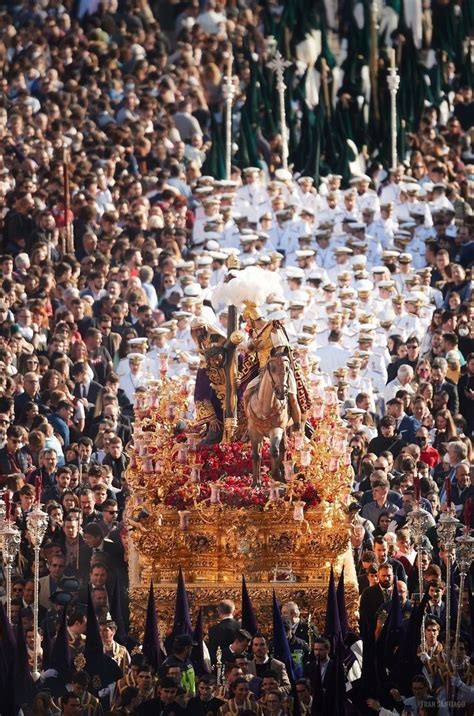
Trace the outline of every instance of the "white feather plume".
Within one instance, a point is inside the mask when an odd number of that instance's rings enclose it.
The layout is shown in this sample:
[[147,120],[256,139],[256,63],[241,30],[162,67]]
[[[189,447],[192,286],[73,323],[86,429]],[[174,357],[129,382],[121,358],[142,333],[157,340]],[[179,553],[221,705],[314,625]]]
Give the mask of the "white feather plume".
[[236,273],[235,277],[226,283],[222,282],[216,286],[212,298],[212,302],[215,307],[223,304],[228,305],[234,305],[241,308],[244,301],[253,301],[259,306],[263,305],[270,294],[281,293],[281,283],[278,274],[264,270],[258,267],[250,266]]

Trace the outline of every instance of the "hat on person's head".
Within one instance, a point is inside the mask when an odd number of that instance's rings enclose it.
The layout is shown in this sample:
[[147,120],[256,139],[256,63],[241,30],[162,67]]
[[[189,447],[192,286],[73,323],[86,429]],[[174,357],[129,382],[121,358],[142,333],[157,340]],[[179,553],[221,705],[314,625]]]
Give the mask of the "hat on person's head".
[[367,411],[363,409],[355,407],[353,408],[349,408],[346,410],[345,417],[351,418],[352,417],[356,417],[358,416],[365,415]]
[[162,323],[160,327],[167,328],[171,330],[175,330],[177,327],[177,320],[173,319],[170,320]]
[[423,305],[426,301],[426,298],[424,294],[420,291],[415,291],[407,294],[406,293],[405,299],[406,303],[411,303],[419,305]]
[[135,337],[127,340],[127,344],[131,346],[143,345],[147,343],[147,338],[145,337]]
[[203,255],[196,257],[195,261],[197,266],[201,267],[210,266],[212,263],[212,256],[203,254]]
[[287,279],[303,279],[305,278],[305,274],[304,270],[298,267],[289,266],[285,271]]
[[415,195],[419,193],[420,187],[418,184],[414,183],[409,183],[402,185],[402,191],[403,189],[406,193]]
[[361,363],[361,362],[357,357],[353,356],[346,361],[346,366],[350,368],[355,368],[360,367]]
[[191,283],[184,288],[184,296],[187,297],[197,297],[201,295],[202,294],[202,290],[201,286],[197,283]]
[[127,359],[129,363],[138,363],[142,362],[145,358],[146,357],[142,354],[134,352],[132,352],[127,355]]
[[295,251],[295,255],[297,259],[302,259],[309,258],[315,256],[316,252],[315,250],[309,249],[303,249],[301,250],[297,250]]
[[298,299],[291,299],[289,302],[289,308],[292,309],[304,309],[306,306],[306,302],[302,300]]
[[372,291],[374,287],[374,284],[369,280],[359,280],[356,285],[356,289],[358,293],[364,293]]
[[361,174],[350,179],[350,184],[356,184],[362,182],[366,183],[370,183],[371,181],[371,177],[366,174]]
[[412,254],[406,252],[402,252],[398,257],[398,262],[401,263],[405,264],[412,263],[413,259],[413,258]]
[[272,320],[276,320],[281,322],[285,321],[287,317],[287,313],[280,309],[278,309],[271,312],[267,314],[267,319]]
[[425,212],[424,205],[418,205],[409,210],[409,214],[414,217],[419,218],[424,218],[425,216]]
[[275,178],[279,181],[285,182],[287,181],[291,181],[292,179],[292,175],[290,171],[284,168],[278,168],[275,172]]
[[397,259],[400,253],[399,251],[393,250],[386,250],[382,252],[382,260],[386,261],[390,261],[395,260]]

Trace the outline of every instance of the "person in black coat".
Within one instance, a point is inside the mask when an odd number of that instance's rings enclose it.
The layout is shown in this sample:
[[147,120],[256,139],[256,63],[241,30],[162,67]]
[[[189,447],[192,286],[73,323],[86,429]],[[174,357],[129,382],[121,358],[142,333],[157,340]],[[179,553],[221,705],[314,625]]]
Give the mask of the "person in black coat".
[[218,646],[222,649],[229,646],[234,640],[236,632],[240,629],[240,623],[233,618],[235,611],[235,604],[230,600],[224,600],[218,604],[218,614],[220,621],[209,629],[208,640],[208,646],[211,660],[214,665],[216,662],[216,655]]
[[333,697],[335,690],[335,683],[336,673],[335,664],[333,660],[329,658],[330,646],[330,642],[326,639],[322,637],[317,637],[313,645],[313,651],[312,658],[304,665],[304,677],[310,680],[316,690],[313,697],[318,703],[318,713],[325,714],[330,714],[335,706],[328,701]]
[[75,383],[73,393],[76,398],[84,401],[86,409],[86,418],[89,425],[92,420],[92,416],[95,405],[102,390],[102,385],[95,381],[89,379],[88,367],[85,362],[79,361],[71,368],[71,376]]
[[432,375],[431,380],[433,387],[434,395],[444,392],[448,394],[448,408],[453,415],[459,412],[459,398],[457,386],[446,378],[448,367],[446,359],[442,357],[436,357],[432,364]]
[[196,716],[209,716],[209,714],[217,715],[218,711],[225,701],[214,696],[215,686],[212,677],[206,674],[198,678],[197,687],[197,695],[189,700],[187,707],[188,712]]
[[[313,625],[310,626],[307,621],[303,620],[300,616],[300,611],[298,606],[294,600],[283,604],[281,609],[283,620],[289,622],[291,630],[291,638],[303,641],[307,646],[310,641],[310,631],[311,633],[311,639],[318,637],[319,635],[315,626]],[[290,640],[290,635],[288,637]]]
[[401,435],[396,435],[396,419],[389,415],[386,415],[381,418],[379,425],[379,432],[378,436],[372,439],[369,444],[368,451],[378,456],[385,451],[390,451],[395,459],[398,455],[405,444],[406,444]]
[[142,702],[136,711],[139,716],[170,716],[172,715],[177,716],[188,713],[187,710],[180,707],[176,700],[178,689],[176,682],[171,677],[164,677],[161,681],[158,692],[158,697]]
[[360,598],[360,606],[359,610],[360,616],[360,630],[364,638],[371,642],[375,640],[376,615],[379,609],[386,601],[390,600],[394,581],[394,576],[393,567],[387,564],[383,564],[378,567],[378,576],[379,584],[365,589]]

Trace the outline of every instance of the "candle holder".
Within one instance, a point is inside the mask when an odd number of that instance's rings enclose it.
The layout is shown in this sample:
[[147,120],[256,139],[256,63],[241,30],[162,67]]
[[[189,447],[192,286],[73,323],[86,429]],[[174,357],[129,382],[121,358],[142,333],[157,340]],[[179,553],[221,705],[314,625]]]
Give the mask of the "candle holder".
[[311,450],[308,448],[304,448],[306,449],[301,450],[300,457],[300,463],[302,467],[308,467],[311,463]]
[[38,630],[39,590],[39,565],[40,549],[49,521],[48,514],[41,510],[40,506],[36,505],[34,509],[26,515],[27,528],[34,550],[34,575],[33,626],[34,635],[32,676],[35,682],[39,679],[38,662],[39,651]]
[[322,402],[317,402],[313,404],[313,418],[317,420],[319,420],[323,418],[324,414],[324,406]]
[[307,504],[303,501],[295,501],[293,504],[293,519],[294,521],[303,522],[305,518],[304,517],[304,509],[306,505]]
[[286,482],[291,482],[294,478],[294,465],[293,460],[289,459],[288,459],[283,462],[284,471],[284,475]]
[[179,510],[178,513],[180,522],[179,523],[179,527],[181,531],[188,531],[190,526],[190,511],[188,510]]
[[218,504],[220,501],[220,486],[214,483],[215,484],[211,484],[210,488],[211,492],[210,499],[211,504]]
[[154,472],[154,470],[153,461],[151,457],[145,457],[143,461],[143,470],[144,474],[148,475]]
[[[196,463],[191,466],[191,478],[192,482],[200,482],[201,472],[201,465],[198,463]],[[212,487],[211,490],[212,492]]]
[[200,438],[200,437],[199,433],[193,432],[188,432],[187,435],[187,444],[190,452],[196,452],[198,443]]
[[183,445],[179,449],[177,453],[177,459],[178,463],[182,464],[186,464],[187,463],[188,453],[188,449],[187,447]]
[[299,451],[303,449],[304,445],[304,437],[302,433],[299,432],[294,434],[294,449]]
[[280,489],[281,485],[277,483],[273,482],[270,486],[269,491],[269,502],[275,502],[279,500],[280,498]]
[[[1,524],[0,531],[0,542],[2,546],[2,553],[5,572],[7,617],[11,622],[11,606],[12,594],[11,590],[12,584],[12,570],[14,562],[18,553],[21,541],[21,532],[7,520]],[[3,516],[6,514],[3,511]]]
[[338,401],[337,398],[337,394],[335,388],[331,386],[328,386],[324,388],[324,401],[326,405],[327,406],[331,406],[336,405]]
[[166,417],[170,420],[174,420],[176,417],[177,413],[176,409],[176,405],[170,404],[167,409],[166,413]]
[[168,372],[168,358],[166,354],[162,353],[159,357],[159,369],[162,380],[164,380]]

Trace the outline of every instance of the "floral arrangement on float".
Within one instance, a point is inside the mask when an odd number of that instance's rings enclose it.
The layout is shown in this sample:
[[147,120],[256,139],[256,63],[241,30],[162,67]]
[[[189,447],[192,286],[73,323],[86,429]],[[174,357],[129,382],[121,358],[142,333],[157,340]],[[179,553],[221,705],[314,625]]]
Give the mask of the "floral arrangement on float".
[[187,376],[171,379],[166,376],[166,361],[164,361],[160,380],[150,381],[148,387],[136,396],[133,446],[129,448],[130,462],[126,477],[135,505],[146,505],[146,512],[153,513],[160,507],[178,510],[204,509],[217,505],[222,508],[252,508],[264,511],[286,502],[294,507],[295,519],[304,520],[304,512],[321,504],[345,504],[351,480],[349,453],[347,449],[346,429],[339,417],[337,396],[333,388],[313,388],[313,410],[309,420],[314,431],[310,438],[299,432],[289,437],[284,463],[285,483],[274,482],[269,475],[269,447],[265,444],[262,451],[262,476],[260,487],[252,487],[252,452],[250,443],[240,441],[215,445],[200,445],[201,436],[195,430],[192,423],[185,420],[191,400],[192,383]]

